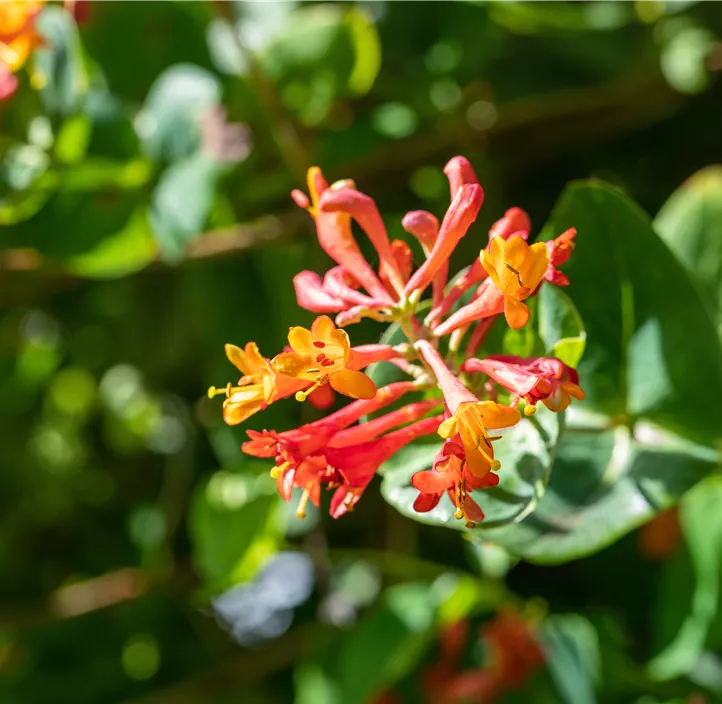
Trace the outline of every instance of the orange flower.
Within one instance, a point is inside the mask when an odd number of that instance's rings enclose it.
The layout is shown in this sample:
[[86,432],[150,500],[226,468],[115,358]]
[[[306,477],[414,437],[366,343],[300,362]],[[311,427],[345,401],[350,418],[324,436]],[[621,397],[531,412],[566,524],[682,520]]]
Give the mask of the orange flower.
[[446,419],[439,427],[438,434],[446,440],[460,435],[468,468],[475,477],[482,477],[490,471],[499,469],[500,462],[494,459],[492,444],[486,428],[494,429],[513,426],[520,421],[519,410],[489,401],[478,401],[476,402],[463,402],[458,405],[452,416]]
[[512,329],[519,329],[527,323],[530,315],[527,306],[522,302],[537,288],[547,269],[549,262],[549,252],[545,242],[528,245],[521,236],[515,236],[507,240],[496,236],[489,245],[489,251],[481,250],[481,263],[495,284],[504,295],[504,311],[507,322]]
[[31,52],[41,42],[34,28],[35,17],[42,8],[44,3],[34,0],[25,1],[11,0],[4,0],[0,5],[0,62],[4,63],[13,72],[17,71],[23,66]]
[[209,398],[222,394],[227,395],[223,405],[223,420],[229,425],[237,425],[276,400],[290,395],[299,391],[309,384],[306,381],[282,375],[275,371],[268,360],[262,357],[255,342],[248,342],[243,350],[233,344],[226,344],[225,349],[228,359],[243,375],[235,388],[230,382],[225,388],[210,387],[208,394]]
[[280,374],[313,383],[311,387],[305,391],[299,391],[296,395],[297,400],[303,401],[312,390],[327,383],[339,393],[358,399],[369,399],[376,395],[376,387],[372,380],[365,374],[348,366],[351,353],[349,338],[345,331],[337,328],[328,316],[318,316],[309,330],[302,327],[291,327],[288,336],[288,341],[292,351],[279,354],[272,361],[273,369]]

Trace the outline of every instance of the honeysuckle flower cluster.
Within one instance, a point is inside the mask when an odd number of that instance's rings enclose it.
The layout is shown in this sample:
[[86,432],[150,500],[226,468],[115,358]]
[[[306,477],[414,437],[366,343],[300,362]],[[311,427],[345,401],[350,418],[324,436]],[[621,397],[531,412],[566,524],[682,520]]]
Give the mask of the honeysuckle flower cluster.
[[[35,49],[43,45],[43,40],[36,28],[37,19],[46,4],[45,0],[0,0],[0,102],[10,98],[16,91],[19,85],[17,73],[26,66]],[[85,22],[88,15],[89,0],[64,0],[63,5],[77,23]],[[39,90],[47,81],[40,73],[32,73],[31,78],[31,85]]]
[[45,3],[37,0],[3,0],[0,4],[0,102],[13,94],[19,85],[15,73],[21,69],[36,46],[40,45],[40,40],[35,28],[35,19]]
[[509,692],[525,687],[533,674],[545,663],[544,653],[538,641],[538,624],[526,617],[510,605],[505,605],[496,615],[482,626],[478,635],[484,647],[485,657],[483,667],[463,668],[462,663],[464,652],[469,648],[473,635],[469,621],[460,621],[446,626],[440,634],[437,659],[426,671],[423,678],[424,691],[428,693],[428,700],[433,704],[462,704],[466,702],[496,702]]
[[[440,436],[439,450],[430,469],[415,473],[410,482],[419,492],[413,508],[420,513],[433,509],[447,492],[456,509],[456,517],[471,527],[485,518],[471,492],[498,485],[501,460],[495,456],[496,430],[517,425],[523,414],[532,415],[540,401],[555,413],[584,398],[576,371],[555,357],[523,358],[508,355],[476,356],[491,328],[502,318],[515,331],[529,323],[530,311],[526,302],[544,285],[568,286],[567,277],[559,270],[573,251],[575,232],[572,228],[552,241],[528,244],[531,224],[525,211],[514,207],[493,225],[478,255],[455,279],[449,282],[449,257],[476,219],[485,195],[468,160],[456,156],[445,167],[452,201],[441,222],[429,211],[407,212],[402,227],[419,242],[424,261],[414,270],[415,253],[405,240],[390,240],[375,202],[347,179],[329,185],[318,167],[308,170],[308,195],[295,190],[291,197],[313,217],[320,245],[336,264],[323,275],[304,270],[293,278],[298,305],[318,315],[309,329],[294,326],[288,332],[288,348],[271,359],[264,357],[252,341],[244,349],[228,344],[225,353],[242,375],[236,385],[209,389],[209,396],[224,395],[223,412],[225,423],[237,425],[272,403],[290,396],[326,409],[334,404],[334,391],[355,401],[319,420],[285,432],[247,430],[249,440],[241,447],[246,454],[275,461],[271,473],[282,497],[289,501],[295,486],[303,491],[297,514],[303,517],[308,500],[320,506],[322,487],[333,491],[329,513],[337,518],[353,508],[381,465],[402,448],[422,436]],[[400,326],[408,341],[402,343],[353,346],[344,327],[366,318]],[[363,370],[379,361],[396,365],[409,379],[378,388]],[[351,226],[354,221],[371,242],[380,263],[375,270],[361,251]],[[431,288],[430,302],[422,301],[423,293]],[[498,403],[500,390],[509,403]]]

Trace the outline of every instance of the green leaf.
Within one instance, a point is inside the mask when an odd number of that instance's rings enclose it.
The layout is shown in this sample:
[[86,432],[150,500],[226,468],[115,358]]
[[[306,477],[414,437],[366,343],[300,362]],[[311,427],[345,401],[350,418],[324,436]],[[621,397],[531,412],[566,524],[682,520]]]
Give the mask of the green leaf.
[[685,267],[690,277],[696,283],[704,301],[716,323],[718,333],[722,339],[722,166],[710,166],[696,173],[674,192],[663,206],[654,221],[656,231]]
[[414,444],[397,453],[380,468],[383,477],[381,492],[385,499],[401,513],[422,523],[445,526],[472,534],[478,533],[481,539],[486,539],[492,527],[521,520],[532,511],[544,493],[559,432],[560,415],[552,413],[541,407],[532,419],[524,418],[517,426],[502,432],[502,439],[495,443],[495,456],[502,461],[499,486],[482,492],[476,492],[472,495],[486,515],[485,522],[473,530],[467,529],[463,521],[454,518],[455,508],[446,494],[437,506],[427,513],[417,513],[412,506],[419,492],[411,484],[411,477],[415,472],[430,468],[434,457],[439,450],[440,442],[429,444]]
[[361,621],[343,642],[338,655],[338,684],[344,704],[362,704],[411,670],[419,660],[434,631],[437,603],[432,585],[422,582],[401,584],[387,590],[381,608]]
[[660,51],[660,68],[669,85],[680,92],[693,94],[702,92],[707,88],[709,81],[709,71],[707,65],[707,60],[710,50],[716,44],[716,37],[709,29],[692,24],[685,18],[671,20],[662,26],[660,36],[667,35]]
[[696,583],[688,614],[674,640],[648,664],[650,675],[656,679],[666,680],[689,674],[698,662],[704,650],[708,631],[719,610],[719,593],[722,562],[722,477],[714,476],[702,482],[683,498],[680,507],[680,521],[695,573]]
[[220,592],[235,583],[251,579],[267,558],[278,550],[281,538],[276,513],[279,500],[273,482],[268,481],[266,463],[245,461],[243,473],[224,470],[216,472],[207,483],[197,488],[192,501],[189,520],[189,530],[193,546],[193,561],[210,591]]
[[527,301],[531,315],[531,322],[517,331],[500,324],[493,327],[483,347],[485,353],[505,353],[523,357],[540,356],[556,356],[572,367],[577,366],[584,352],[586,343],[586,334],[581,317],[569,295],[560,287],[548,284],[541,287],[538,295]]
[[501,3],[492,3],[488,5],[491,18],[500,25],[517,34],[557,34],[565,32],[579,33],[580,31],[593,29],[606,30],[621,27],[634,19],[632,8],[620,3],[607,1],[596,2],[592,5],[555,3],[551,4],[527,2],[514,0]]
[[188,158],[198,150],[200,143],[200,128],[202,119],[212,107],[220,103],[221,89],[218,79],[206,69],[190,64],[177,64],[166,69],[155,81],[149,92],[143,108],[136,118],[136,127],[146,153],[153,158],[170,160]]
[[596,631],[590,622],[576,614],[552,616],[545,621],[542,627],[542,636],[548,669],[565,704],[595,704],[596,700],[593,683],[599,679],[600,663],[599,643]]
[[[707,448],[692,444],[653,426],[638,424],[633,437],[625,427],[606,429],[567,429],[557,450],[549,485],[533,514],[520,524],[479,532],[479,539],[488,539],[500,544],[531,563],[558,564],[583,557],[605,548],[664,509],[672,505],[687,491],[718,465],[718,454]],[[508,469],[500,452],[503,464],[501,475]]]
[[153,194],[150,218],[154,234],[163,253],[170,259],[177,259],[181,257],[188,243],[201,234],[216,195],[216,187],[221,168],[214,160],[201,153],[187,159],[174,163],[163,173]]
[[362,95],[370,89],[381,67],[380,42],[375,25],[366,11],[359,8],[346,9],[336,5],[324,4],[303,7],[294,12],[291,21],[285,23],[257,56],[265,72],[277,83],[285,104],[306,124],[318,124],[326,115],[334,100],[338,98]]
[[89,87],[89,79],[77,26],[71,15],[63,7],[47,6],[42,11],[35,25],[44,40],[34,53],[34,80],[40,87],[40,93],[47,110],[51,113],[67,115],[79,111]]
[[679,263],[655,233],[647,217],[634,202],[612,187],[600,182],[576,182],[567,187],[543,231],[543,239],[549,239],[570,227],[578,228],[577,245],[564,270],[571,282],[570,292],[586,327],[587,339],[584,357],[579,366],[581,384],[587,393],[585,408],[600,411],[611,417],[645,418],[671,431],[704,444],[714,444],[722,435],[722,427],[711,412],[722,395],[722,348],[713,325],[697,292]]
[[57,160],[62,163],[69,164],[77,164],[84,159],[89,145],[92,129],[91,119],[84,115],[77,115],[64,122],[57,135],[54,149]]
[[65,261],[71,273],[91,278],[112,278],[126,276],[143,268],[153,260],[157,252],[157,245],[150,227],[147,210],[144,206],[139,206],[130,216],[127,222],[118,232],[107,236],[91,249],[82,254]]
[[569,296],[558,286],[546,285],[541,287],[538,298],[537,311],[537,323],[539,334],[548,355],[555,356],[571,367],[577,367],[583,355],[586,343],[586,334],[581,317]]

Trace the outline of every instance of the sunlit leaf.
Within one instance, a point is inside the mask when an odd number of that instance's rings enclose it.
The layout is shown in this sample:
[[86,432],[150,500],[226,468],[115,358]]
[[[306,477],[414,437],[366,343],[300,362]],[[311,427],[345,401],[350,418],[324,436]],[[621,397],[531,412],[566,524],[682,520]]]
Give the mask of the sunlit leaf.
[[44,40],[34,55],[33,83],[39,88],[43,100],[49,112],[66,115],[71,114],[80,108],[89,87],[89,77],[77,26],[72,17],[64,8],[56,6],[47,6],[40,15],[36,25]]
[[106,237],[93,248],[67,262],[69,269],[76,274],[92,278],[112,278],[127,275],[143,268],[156,256],[157,244],[152,233],[145,208],[141,207],[132,213],[125,225],[116,233]]
[[670,679],[688,674],[698,662],[704,649],[709,628],[719,609],[720,577],[722,573],[722,514],[720,507],[722,500],[722,480],[717,475],[697,485],[682,501],[680,507],[680,520],[695,574],[695,587],[688,614],[674,640],[649,663],[649,672],[657,679]]
[[600,411],[613,417],[645,418],[674,432],[712,446],[722,435],[720,424],[710,411],[722,396],[722,348],[703,301],[682,267],[653,230],[648,218],[636,204],[616,189],[600,182],[578,182],[567,187],[542,233],[543,239],[549,239],[570,227],[578,228],[577,245],[564,270],[571,283],[569,291],[585,325],[587,336],[585,354],[579,366],[581,384],[587,393],[585,408]]
[[502,438],[495,442],[495,456],[502,461],[499,486],[488,490],[474,492],[472,495],[487,516],[483,524],[475,529],[466,528],[465,523],[454,517],[455,508],[446,494],[437,506],[427,513],[417,513],[412,506],[419,493],[411,484],[411,477],[415,472],[430,468],[434,457],[440,448],[441,441],[409,446],[395,455],[380,468],[383,478],[381,489],[384,498],[401,513],[420,522],[460,530],[470,534],[478,533],[481,539],[496,539],[492,527],[521,520],[533,510],[544,493],[559,432],[559,416],[541,407],[532,420],[525,418],[515,427],[500,432]]
[[666,202],[654,220],[655,229],[685,267],[689,275],[698,286],[704,303],[715,318],[718,331],[722,339],[722,166],[711,166],[700,171],[685,182]]
[[577,614],[551,616],[542,625],[542,637],[548,668],[564,703],[569,704],[593,704],[597,701],[594,691],[594,684],[600,677],[600,658],[598,638],[594,627],[584,618]]
[[179,159],[192,155],[200,145],[200,122],[211,108],[219,103],[221,91],[218,79],[206,69],[190,64],[177,64],[167,69],[157,78],[149,92],[142,110],[136,118],[136,128],[147,153],[154,158]]
[[562,32],[578,32],[582,30],[606,30],[622,26],[634,19],[632,8],[622,3],[606,1],[591,3],[570,4],[550,3],[536,3],[513,0],[500,3],[489,3],[490,13],[493,20],[515,33],[522,34],[554,34]]
[[206,484],[199,486],[193,499],[189,520],[189,529],[194,550],[194,563],[211,592],[222,591],[234,583],[251,579],[268,557],[277,551],[281,537],[276,515],[278,500],[273,482],[268,481],[265,465],[246,461],[243,472],[223,470],[215,473]]
[[150,218],[154,234],[163,253],[171,259],[180,258],[187,244],[201,234],[215,197],[217,181],[220,174],[220,167],[214,160],[199,152],[194,156],[171,165],[162,175],[153,195]]

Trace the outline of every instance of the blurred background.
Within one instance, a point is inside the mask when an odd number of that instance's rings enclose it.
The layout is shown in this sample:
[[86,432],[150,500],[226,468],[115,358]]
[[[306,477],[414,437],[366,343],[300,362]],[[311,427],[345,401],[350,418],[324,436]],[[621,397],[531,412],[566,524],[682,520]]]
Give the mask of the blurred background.
[[[449,203],[443,164],[459,153],[471,159],[487,195],[475,232],[482,233],[512,205],[527,209],[537,234],[569,180],[595,177],[619,187],[653,218],[675,190],[702,168],[711,242],[722,240],[722,118],[722,4],[661,0],[637,2],[117,2],[37,3],[24,31],[34,32],[28,57],[13,67],[6,53],[17,40],[8,2],[0,3],[0,56],[13,70],[0,80],[0,557],[0,701],[21,704],[237,702],[591,702],[704,704],[722,699],[722,618],[715,619],[720,560],[717,543],[709,547],[702,608],[706,629],[690,633],[695,659],[683,676],[659,676],[645,664],[663,648],[690,607],[695,570],[673,511],[590,558],[553,568],[518,563],[501,548],[468,544],[457,533],[412,522],[369,490],[356,511],[337,522],[315,510],[302,522],[277,496],[265,463],[240,454],[245,427],[286,429],[319,416],[309,404],[277,403],[239,429],[222,424],[220,402],[206,399],[205,389],[235,378],[222,346],[254,340],[269,357],[282,348],[289,324],[308,324],[313,316],[297,308],[291,279],[303,267],[323,272],[329,263],[316,243],[312,220],[288,198],[291,188],[304,188],[306,168],[320,164],[329,179],[351,178],[377,202],[392,236],[402,237],[401,218],[408,209],[427,209],[441,216]],[[546,656],[538,654],[527,633],[546,614]],[[366,322],[350,330],[354,344],[378,340],[378,326]],[[570,296],[585,285],[603,309],[605,282],[571,282]],[[469,240],[454,254],[459,266],[469,263],[479,245]],[[450,694],[438,686],[459,671],[472,673]],[[638,267],[654,271],[655,262],[640,255]],[[512,602],[512,615],[489,615]]]

